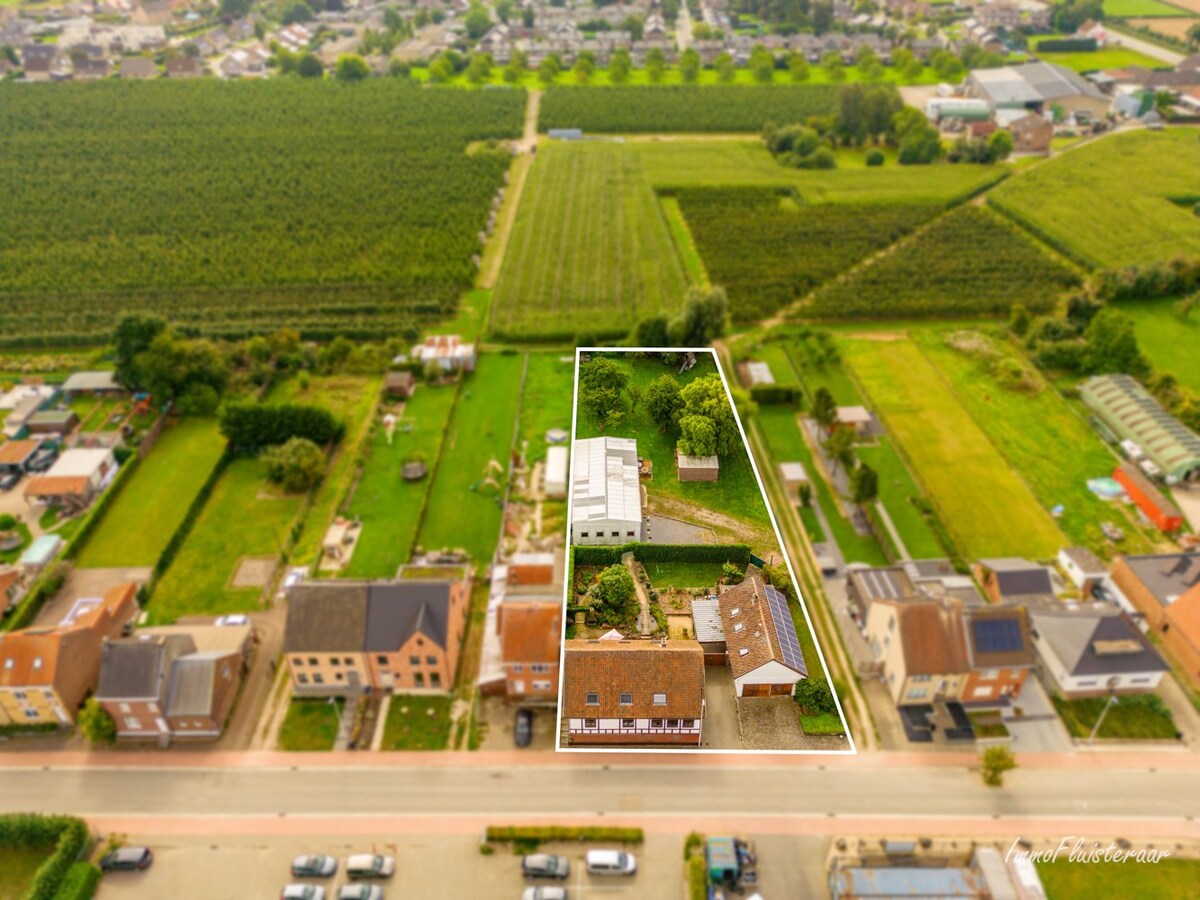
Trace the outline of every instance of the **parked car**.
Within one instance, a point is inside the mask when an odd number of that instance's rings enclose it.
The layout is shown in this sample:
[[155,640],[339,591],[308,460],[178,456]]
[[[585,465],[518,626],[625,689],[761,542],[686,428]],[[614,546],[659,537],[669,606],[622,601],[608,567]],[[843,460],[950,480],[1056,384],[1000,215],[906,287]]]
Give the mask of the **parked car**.
[[245,626],[251,624],[249,616],[245,614],[229,614],[218,617],[215,621],[215,626]]
[[518,709],[516,713],[514,731],[514,740],[517,747],[525,747],[529,746],[532,740],[533,714],[531,710],[525,709]]
[[524,856],[522,860],[522,872],[526,878],[549,878],[566,879],[569,875],[569,861],[567,857],[548,854],[534,854]]
[[383,900],[384,896],[383,890],[379,885],[359,884],[347,884],[338,889],[337,900]]
[[636,859],[634,855],[624,851],[610,850],[588,850],[586,857],[586,863],[588,874],[599,875],[633,875],[636,871]]
[[21,478],[21,474],[16,472],[0,475],[0,491],[9,491],[18,484]]
[[103,856],[100,862],[100,867],[103,872],[118,871],[140,871],[149,868],[153,861],[153,852],[147,847],[122,847],[108,853]]
[[346,875],[352,879],[389,878],[395,873],[395,862],[393,857],[376,854],[361,854],[348,857],[346,864]]
[[312,877],[327,878],[333,876],[337,869],[337,861],[334,857],[326,855],[305,855],[294,858],[291,865],[291,872],[294,877]]
[[529,887],[523,893],[522,900],[568,900],[568,892],[566,888],[554,886],[541,886],[537,887]]
[[56,449],[44,449],[35,453],[26,466],[27,471],[34,473],[41,473],[47,471],[54,463],[59,455]]
[[280,895],[280,900],[325,900],[326,894],[324,887],[310,884],[288,884],[283,889]]

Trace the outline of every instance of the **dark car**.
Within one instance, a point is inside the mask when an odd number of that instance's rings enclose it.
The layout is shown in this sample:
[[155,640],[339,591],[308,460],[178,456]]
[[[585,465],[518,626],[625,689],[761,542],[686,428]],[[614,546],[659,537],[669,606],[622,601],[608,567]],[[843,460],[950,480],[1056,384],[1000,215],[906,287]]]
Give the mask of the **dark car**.
[[8,491],[17,485],[21,478],[21,473],[7,473],[0,476],[0,491]]
[[337,861],[334,857],[326,855],[305,855],[294,858],[291,864],[291,872],[294,877],[308,877],[325,878],[333,876],[337,869]]
[[53,449],[43,449],[34,454],[26,466],[27,470],[32,473],[41,473],[47,471],[55,462],[58,456],[57,450]]
[[522,860],[522,872],[526,878],[549,878],[566,879],[569,875],[569,861],[567,857],[548,854],[534,854],[524,856]]
[[514,732],[514,740],[517,747],[525,747],[529,746],[532,740],[533,716],[532,711],[525,709],[518,709],[516,713]]
[[123,847],[105,854],[100,861],[100,867],[103,872],[120,871],[138,871],[148,869],[153,861],[153,855],[151,849],[144,847]]

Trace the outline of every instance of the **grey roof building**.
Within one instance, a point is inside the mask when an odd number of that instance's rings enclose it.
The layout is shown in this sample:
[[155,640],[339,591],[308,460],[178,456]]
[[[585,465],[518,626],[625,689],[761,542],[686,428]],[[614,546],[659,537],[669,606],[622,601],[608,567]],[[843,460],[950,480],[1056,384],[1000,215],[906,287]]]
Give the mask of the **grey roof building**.
[[614,545],[643,540],[643,524],[637,441],[628,438],[601,437],[574,441],[571,465],[571,540],[573,544],[596,545]]
[[1169,668],[1139,629],[1126,614],[1105,603],[1091,603],[1080,605],[1049,605],[1032,608],[1030,617],[1035,645],[1044,671],[1049,675],[1058,691],[1065,697],[1093,696],[1113,691],[1119,693],[1142,693],[1154,690]]
[[1066,67],[1044,62],[1035,62],[1021,65],[977,70],[970,73],[967,80],[968,92],[973,96],[986,100],[993,109],[1021,109],[1042,110],[1054,105],[1059,105],[1071,112],[1086,112],[1096,116],[1103,115],[1111,100],[1084,78]]
[[196,651],[193,639],[185,635],[139,635],[107,642],[103,646],[100,676],[96,696],[99,701],[144,701],[161,702],[165,697],[171,666],[177,658]]
[[1101,423],[1118,439],[1134,441],[1165,476],[1185,481],[1200,481],[1200,437],[1181,423],[1164,408],[1132,377],[1122,374],[1091,377],[1080,387],[1080,397]]

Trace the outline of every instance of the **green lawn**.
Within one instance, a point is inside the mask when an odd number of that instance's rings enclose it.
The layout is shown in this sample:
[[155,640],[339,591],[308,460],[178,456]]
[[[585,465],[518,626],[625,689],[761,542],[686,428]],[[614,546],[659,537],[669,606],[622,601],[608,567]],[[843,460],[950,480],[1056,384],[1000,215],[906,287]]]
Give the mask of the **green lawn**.
[[[1077,72],[1085,72],[1121,68],[1134,65],[1153,69],[1164,65],[1161,61],[1136,51],[1120,47],[1113,47],[1081,52],[1037,52],[1038,59],[1064,66]],[[1178,15],[1180,11],[1153,0],[1104,0],[1106,14],[1113,16]],[[1031,36],[1029,43],[1031,52],[1036,52],[1036,48],[1044,41],[1064,39],[1064,35]],[[1110,7],[1115,5],[1130,10],[1137,8],[1173,10],[1169,13],[1124,11],[1120,13],[1110,11]]]
[[[514,436],[519,398],[519,386],[525,357],[517,354],[485,354],[480,357],[475,371],[462,386],[430,490],[427,509],[419,530],[418,543],[426,550],[448,547],[465,549],[478,566],[486,566],[490,562],[499,538],[502,517],[501,498]],[[500,490],[482,484],[492,459],[501,467],[492,475]]]
[[1155,900],[1193,896],[1200,879],[1200,860],[1167,858],[1153,864],[1131,862],[1073,863],[1063,857],[1056,862],[1037,863],[1037,870],[1049,900]]
[[325,532],[350,487],[367,433],[367,422],[375,411],[380,397],[381,379],[377,376],[339,375],[311,377],[306,389],[297,378],[290,378],[274,385],[267,398],[267,403],[300,403],[320,406],[332,411],[346,426],[344,439],[334,450],[325,477],[317,489],[305,528],[292,554],[292,562],[306,565],[315,562],[321,550]]
[[[581,408],[578,414],[576,436],[580,440],[604,434],[637,439],[639,456],[648,457],[653,461],[654,479],[645,483],[648,494],[681,499],[744,521],[757,529],[770,529],[770,523],[763,497],[753,473],[746,448],[742,445],[733,453],[720,459],[719,477],[717,482],[680,482],[677,475],[675,450],[678,432],[663,433],[649,418],[643,405],[628,413],[619,425],[602,432],[595,418]],[[645,390],[649,384],[664,374],[674,374],[682,387],[699,377],[716,374],[716,365],[712,355],[698,354],[697,366],[680,375],[653,358],[633,359],[626,354],[615,354],[612,358],[630,372],[630,382]]]
[[169,623],[184,615],[216,615],[255,609],[261,592],[261,587],[231,588],[229,584],[243,557],[278,557],[287,540],[303,499],[298,495],[281,496],[274,490],[267,492],[265,464],[257,457],[234,460],[221,476],[187,539],[154,592],[149,608],[151,620],[157,624]]
[[859,562],[871,565],[887,565],[887,558],[874,537],[858,535],[848,521],[841,515],[840,508],[831,494],[829,487],[820,476],[797,423],[795,410],[788,406],[772,405],[760,407],[757,418],[772,459],[764,464],[775,465],[781,462],[800,461],[809,475],[816,499],[828,521],[833,534],[829,535],[837,544],[848,562]]
[[1014,555],[1048,560],[1063,545],[1064,537],[1030,491],[955,398],[953,393],[913,341],[845,340],[842,353],[889,431],[915,470],[920,482],[963,555],[970,558]]
[[1112,18],[1178,17],[1188,15],[1179,6],[1175,6],[1156,0],[1103,0],[1103,8],[1106,16]]
[[642,563],[653,586],[660,591],[672,587],[684,589],[689,588],[714,588],[722,574],[722,563],[651,562]]
[[337,735],[339,720],[344,701],[338,697],[332,704],[326,699],[293,699],[290,703],[287,714],[279,732],[278,748],[285,751],[332,751]]
[[0,900],[13,900],[24,897],[35,873],[49,855],[53,853],[55,848],[51,847],[22,849],[0,848]]
[[638,320],[660,312],[673,313],[680,303],[688,281],[662,211],[642,169],[639,156],[617,143],[556,143],[540,148],[526,186],[494,293],[490,325],[493,333],[508,338],[570,339],[581,333],[623,337]]
[[912,498],[923,496],[888,437],[880,437],[876,445],[857,447],[856,454],[861,461],[869,465],[878,473],[879,496],[912,559],[940,558],[946,555],[946,550],[922,513],[912,502]]
[[453,698],[447,696],[397,695],[392,698],[389,712],[384,727],[381,750],[441,750],[446,748],[450,737],[450,714]]
[[363,530],[345,574],[351,577],[385,578],[394,576],[399,566],[408,561],[415,540],[419,517],[431,483],[429,476],[419,482],[405,482],[401,475],[402,464],[415,453],[423,457],[431,474],[437,464],[446,427],[457,392],[456,387],[433,387],[419,385],[406,406],[389,446],[382,425],[372,435],[357,486],[347,513],[363,522]]
[[799,716],[800,723],[805,733],[810,735],[827,734],[842,734],[847,730],[840,717],[836,714],[822,714],[814,716]]
[[167,428],[121,489],[78,556],[76,563],[80,568],[153,566],[223,452],[225,443],[215,418],[187,418]]
[[800,382],[783,345],[778,342],[769,342],[754,350],[751,355],[752,359],[766,363],[769,367],[776,384],[783,386],[798,387]]
[[955,397],[977,425],[1023,479],[1044,508],[1065,507],[1057,524],[1071,541],[1108,555],[1109,545],[1099,526],[1102,521],[1117,518],[1128,535],[1121,552],[1149,552],[1152,548],[1131,518],[1127,520],[1120,509],[1099,499],[1087,489],[1086,480],[1110,475],[1117,461],[1090,426],[1072,411],[1064,399],[1003,339],[993,340],[976,331],[1002,364],[1024,366],[1029,387],[1020,391],[1004,385],[989,370],[985,354],[969,354],[946,345],[947,331],[926,331],[914,334],[912,338],[950,386]]
[[1015,175],[989,195],[989,201],[1031,223],[1053,242],[1070,250],[1074,256],[1093,265],[1113,267],[1165,260],[1181,255],[1200,255],[1200,218],[1194,215],[1189,204],[1172,202],[1172,198],[1195,198],[1200,191],[1195,172],[1200,171],[1200,129],[1179,127],[1161,132],[1140,130],[1105,137]]
[[574,379],[574,353],[565,351],[529,353],[524,392],[521,401],[518,441],[526,442],[526,460],[531,464],[545,457],[548,445],[545,436],[548,429],[559,428],[570,433]]
[[1185,321],[1173,312],[1174,299],[1123,303],[1120,307],[1122,311],[1134,319],[1138,344],[1157,370],[1173,374],[1182,385],[1200,392],[1200,353],[1195,352],[1200,343],[1200,313],[1194,313]]
[[[1132,740],[1175,740],[1176,727],[1169,712],[1155,694],[1121,698],[1105,717],[1096,737]],[[1104,697],[1073,700],[1065,700],[1056,695],[1052,699],[1061,719],[1074,737],[1088,738],[1108,700]]]

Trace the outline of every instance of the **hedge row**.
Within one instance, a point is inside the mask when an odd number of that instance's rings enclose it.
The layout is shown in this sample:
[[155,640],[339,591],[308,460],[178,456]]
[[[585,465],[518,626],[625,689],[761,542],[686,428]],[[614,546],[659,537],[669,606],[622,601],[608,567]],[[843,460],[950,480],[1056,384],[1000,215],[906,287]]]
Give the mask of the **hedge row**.
[[63,558],[69,560],[75,559],[99,524],[105,513],[140,464],[141,456],[135,453],[122,465],[110,486],[92,506],[88,511],[84,522],[78,530],[68,546]]
[[676,545],[632,542],[617,546],[592,546],[576,545],[573,549],[573,563],[579,565],[609,565],[619,562],[624,553],[632,552],[636,560],[643,563],[656,562],[732,563],[739,566],[748,565],[750,557],[750,546],[743,544]]
[[266,447],[284,443],[294,437],[306,438],[321,447],[340,441],[346,428],[329,410],[318,406],[302,404],[275,404],[235,403],[227,406],[221,418],[220,430],[235,450],[243,452],[256,452]]
[[54,845],[54,851],[37,870],[30,885],[20,900],[54,900],[70,869],[79,858],[89,839],[89,833],[83,820],[66,816],[46,816],[30,813],[0,815],[0,848],[33,849]]
[[1060,52],[1064,53],[1083,52],[1095,52],[1098,48],[1098,44],[1095,38],[1062,38],[1041,41],[1036,45],[1035,53],[1045,53]]
[[512,842],[533,843],[543,843],[576,840],[594,842],[615,842],[629,844],[641,844],[644,840],[644,832],[642,828],[592,826],[488,826],[486,830],[486,840],[490,843],[508,843]]
[[55,731],[60,727],[58,723],[54,722],[38,722],[36,723],[28,723],[6,724],[0,725],[0,736],[9,736],[27,734],[34,734],[47,733]]
[[90,900],[94,895],[100,882],[102,873],[98,867],[88,862],[81,861],[73,864],[68,870],[55,896],[55,900]]
[[227,447],[226,452],[220,457],[189,507],[185,515],[161,553],[154,567],[150,591],[153,585],[166,571],[187,538],[221,476],[233,458]]
[[774,384],[753,386],[750,391],[751,398],[755,403],[768,405],[775,404],[791,404],[797,400],[800,394],[799,387]]

